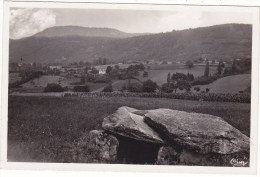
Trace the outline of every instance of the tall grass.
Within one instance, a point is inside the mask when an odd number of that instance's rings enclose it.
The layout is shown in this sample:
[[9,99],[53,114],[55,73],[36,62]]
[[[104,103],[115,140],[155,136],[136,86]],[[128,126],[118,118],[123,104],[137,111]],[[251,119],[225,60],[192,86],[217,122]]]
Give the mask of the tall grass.
[[100,129],[104,117],[112,113],[121,106],[128,106],[140,109],[171,108],[184,111],[210,114],[221,117],[248,136],[250,133],[250,104],[240,103],[216,102],[205,102],[186,100],[180,100],[160,98],[114,97],[86,97],[82,98],[74,97],[37,97],[9,96],[8,113],[8,161],[52,162],[91,162],[85,153],[84,148],[88,139],[84,138],[91,129]]

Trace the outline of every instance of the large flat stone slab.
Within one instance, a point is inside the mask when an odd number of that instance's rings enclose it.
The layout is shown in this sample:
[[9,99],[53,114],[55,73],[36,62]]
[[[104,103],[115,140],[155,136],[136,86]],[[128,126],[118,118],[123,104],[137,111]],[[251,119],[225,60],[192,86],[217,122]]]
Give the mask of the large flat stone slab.
[[124,106],[126,107],[120,107],[114,114],[110,115],[103,120],[102,127],[103,129],[116,135],[116,134],[119,135],[141,141],[148,142],[159,143],[163,144],[164,142],[160,137],[158,133],[155,131],[148,125],[144,122],[144,117],[141,115],[147,112],[140,111],[129,107]]
[[249,138],[238,130],[229,124],[221,118],[212,115],[196,113],[190,113],[182,111],[166,109],[157,109],[155,110],[149,110],[145,115],[145,122],[156,130],[163,137],[167,138],[170,143],[177,145],[182,148],[190,149],[197,153],[207,154],[208,153],[226,154],[230,154],[243,151],[249,152]]

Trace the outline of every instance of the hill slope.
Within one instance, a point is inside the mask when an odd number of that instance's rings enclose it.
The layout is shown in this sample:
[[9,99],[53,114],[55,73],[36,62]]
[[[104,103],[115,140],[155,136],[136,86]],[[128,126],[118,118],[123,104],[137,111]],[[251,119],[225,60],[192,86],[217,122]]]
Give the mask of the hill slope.
[[[201,90],[204,90],[204,92],[206,88],[209,88],[211,93],[239,93],[239,91],[244,91],[250,87],[251,85],[251,74],[239,74],[241,75],[236,75],[224,77],[220,79],[219,79],[212,83],[208,85],[204,85],[200,86]],[[196,85],[195,87],[197,87]]]
[[236,24],[226,24],[208,27],[170,32],[166,33],[153,34],[123,38],[119,37],[115,38],[101,36],[73,36],[64,33],[60,36],[52,33],[39,33],[34,36],[18,40],[10,40],[10,61],[18,61],[22,57],[25,62],[49,62],[60,61],[65,58],[68,61],[92,61],[100,57],[107,57],[110,61],[135,60],[148,60],[152,59],[159,60],[177,61],[182,60],[190,60],[197,59],[203,56],[207,56],[208,59],[231,59],[235,57],[242,58],[246,56],[251,56],[252,30],[252,25]]

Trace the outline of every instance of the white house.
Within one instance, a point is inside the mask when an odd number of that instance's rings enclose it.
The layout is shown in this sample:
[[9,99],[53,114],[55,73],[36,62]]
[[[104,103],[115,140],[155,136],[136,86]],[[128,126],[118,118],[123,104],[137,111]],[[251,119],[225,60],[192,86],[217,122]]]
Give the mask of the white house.
[[101,69],[100,67],[99,72],[99,74],[103,75],[101,74],[106,74],[106,69]]

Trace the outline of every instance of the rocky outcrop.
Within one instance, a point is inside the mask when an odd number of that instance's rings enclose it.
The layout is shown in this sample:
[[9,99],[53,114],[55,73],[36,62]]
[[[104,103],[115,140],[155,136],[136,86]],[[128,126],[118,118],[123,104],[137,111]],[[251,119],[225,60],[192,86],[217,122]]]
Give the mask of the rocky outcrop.
[[243,134],[238,130],[219,117],[214,116],[206,114],[194,113],[190,113],[182,111],[166,109],[149,110],[145,115],[145,122],[156,130],[161,133],[162,136],[168,139],[169,143],[177,145],[183,148],[190,149],[198,153],[205,154],[211,153],[224,154],[230,154],[243,151],[249,151],[249,138]]
[[157,132],[155,131],[149,126],[144,122],[144,116],[140,116],[146,112],[139,111],[135,109],[127,107],[120,107],[115,113],[103,119],[102,128],[107,131],[114,134],[119,135],[141,141],[148,142],[159,143],[163,144],[164,143]]
[[91,155],[93,159],[97,162],[112,162],[116,160],[117,160],[117,151],[119,144],[118,140],[112,135],[110,135],[101,130],[93,130],[89,132],[89,143],[88,147],[90,152],[91,150]]
[[248,137],[219,117],[206,114],[194,113],[190,113],[182,111],[166,109],[144,110],[139,110],[125,106],[119,108],[115,113],[103,119],[102,127],[105,131],[94,131],[90,132],[90,145],[93,149],[94,155],[98,159],[109,162],[113,162],[117,159],[125,163],[141,163],[169,165],[188,165],[211,166],[238,166],[243,162],[247,167],[249,164],[249,153],[250,143]]

